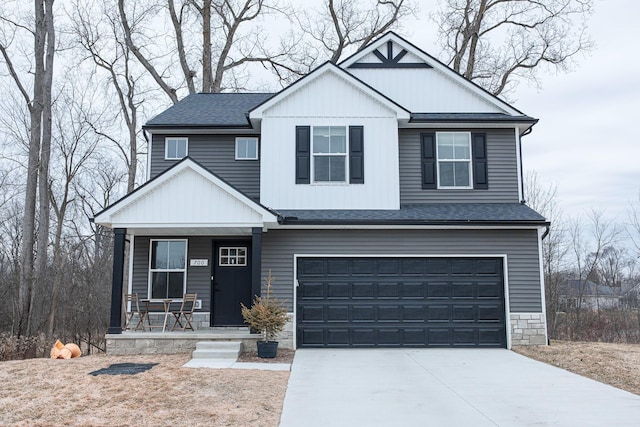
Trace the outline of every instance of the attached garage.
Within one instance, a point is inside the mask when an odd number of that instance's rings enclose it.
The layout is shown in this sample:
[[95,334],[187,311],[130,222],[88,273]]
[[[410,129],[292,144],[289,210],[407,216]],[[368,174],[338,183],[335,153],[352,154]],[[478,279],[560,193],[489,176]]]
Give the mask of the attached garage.
[[505,292],[503,257],[347,257],[335,256],[331,257],[297,257],[296,330],[297,346],[303,348],[332,347],[478,347],[506,348]]

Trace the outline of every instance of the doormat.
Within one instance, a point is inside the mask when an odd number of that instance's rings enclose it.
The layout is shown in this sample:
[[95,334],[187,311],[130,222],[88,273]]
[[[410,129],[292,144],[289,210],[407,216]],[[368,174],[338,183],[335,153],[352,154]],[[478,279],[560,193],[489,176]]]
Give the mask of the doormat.
[[94,376],[101,375],[133,375],[139,373],[144,372],[150,369],[154,366],[158,365],[158,363],[143,364],[127,363],[121,363],[117,364],[113,364],[106,368],[95,371],[89,373]]

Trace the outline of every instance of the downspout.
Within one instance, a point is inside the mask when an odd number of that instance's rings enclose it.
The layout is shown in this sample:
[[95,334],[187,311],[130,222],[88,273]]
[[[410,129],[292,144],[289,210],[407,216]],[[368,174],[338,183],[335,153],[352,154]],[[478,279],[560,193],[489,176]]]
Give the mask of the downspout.
[[146,180],[148,181],[150,180],[151,164],[151,158],[152,148],[150,140],[147,134],[147,131],[143,128],[142,130],[143,136],[145,140],[147,143],[147,161]]
[[[522,133],[518,135],[519,131],[519,128],[516,128],[516,133],[518,140],[518,153],[520,168],[519,172],[520,176],[520,190],[521,198],[520,203],[524,204],[526,203],[524,191],[524,179],[523,170],[522,145],[521,138],[531,133],[533,128],[534,127],[530,127]],[[547,231],[548,234],[548,228]]]

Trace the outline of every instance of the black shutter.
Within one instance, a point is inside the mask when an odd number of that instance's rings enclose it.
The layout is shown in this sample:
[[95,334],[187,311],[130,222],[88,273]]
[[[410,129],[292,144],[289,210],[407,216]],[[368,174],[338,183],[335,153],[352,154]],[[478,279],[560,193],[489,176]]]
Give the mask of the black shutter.
[[435,133],[420,133],[421,143],[421,158],[422,180],[422,189],[437,189],[436,170],[436,160],[435,137]]
[[486,134],[482,133],[472,133],[472,147],[473,169],[474,181],[473,185],[474,189],[488,189],[487,155],[486,152]]
[[364,184],[364,170],[363,137],[363,126],[349,126],[349,182],[352,184]]
[[296,126],[296,184],[310,184],[310,126]]

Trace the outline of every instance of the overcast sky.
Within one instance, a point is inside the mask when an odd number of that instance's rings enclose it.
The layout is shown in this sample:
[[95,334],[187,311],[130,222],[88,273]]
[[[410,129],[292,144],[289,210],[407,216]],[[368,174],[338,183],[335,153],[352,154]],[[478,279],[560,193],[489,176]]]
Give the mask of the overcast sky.
[[[569,216],[587,212],[591,208],[604,209],[606,217],[623,222],[627,220],[627,209],[632,199],[637,202],[640,189],[640,143],[634,135],[634,126],[640,122],[640,54],[637,50],[637,42],[640,38],[640,0],[596,0],[594,13],[590,21],[589,31],[596,45],[595,50],[586,57],[577,59],[579,63],[575,70],[567,74],[549,74],[542,76],[542,91],[522,83],[511,96],[517,100],[512,104],[525,113],[540,120],[531,134],[523,138],[524,170],[535,170],[544,185],[557,184],[559,193],[559,199],[564,212]],[[438,54],[432,22],[421,19],[405,27],[409,39],[429,53]],[[422,10],[420,16],[427,16],[429,2],[420,2]]]

